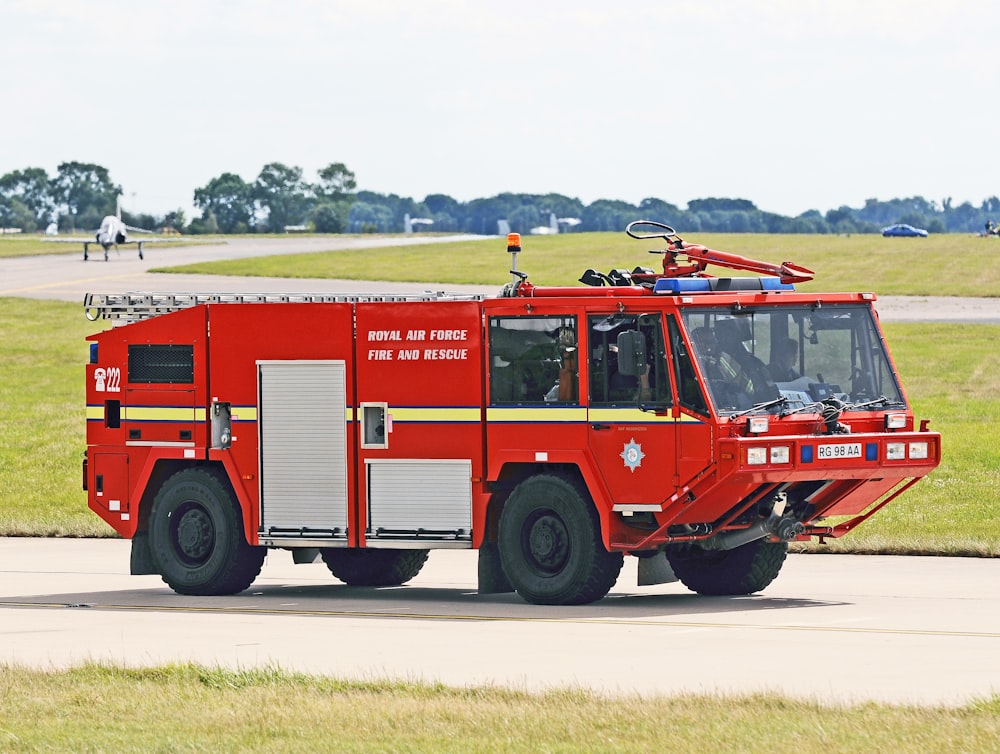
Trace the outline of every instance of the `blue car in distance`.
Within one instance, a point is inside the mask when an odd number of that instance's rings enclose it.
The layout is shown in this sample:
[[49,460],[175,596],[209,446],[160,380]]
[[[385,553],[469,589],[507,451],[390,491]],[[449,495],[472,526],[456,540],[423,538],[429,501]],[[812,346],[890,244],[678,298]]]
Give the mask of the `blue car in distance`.
[[919,228],[906,224],[894,224],[882,229],[882,236],[887,237],[927,237],[929,234],[927,230]]

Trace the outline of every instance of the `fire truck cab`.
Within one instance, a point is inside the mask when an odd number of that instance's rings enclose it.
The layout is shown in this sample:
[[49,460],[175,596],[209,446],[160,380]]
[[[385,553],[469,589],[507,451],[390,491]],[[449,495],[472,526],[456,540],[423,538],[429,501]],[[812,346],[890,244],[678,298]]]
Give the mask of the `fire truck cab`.
[[[86,315],[117,325],[92,336],[87,371],[87,450],[83,478],[90,508],[132,544],[132,573],[157,573],[177,593],[202,595],[235,594],[252,584],[269,549],[290,549],[297,563],[322,558],[334,576],[351,585],[398,585],[416,576],[433,548],[478,548],[481,592],[517,591],[527,602],[575,605],[601,599],[615,584],[625,555],[638,556],[640,584],[677,580],[701,594],[747,594],[761,590],[779,573],[790,541],[843,536],[934,468],[940,460],[940,436],[915,423],[874,312],[872,294],[795,292],[793,285],[812,273],[789,263],[776,266],[684,243],[669,226],[642,220],[627,229],[631,237],[664,239],[663,270],[586,271],[580,287],[537,287],[516,269],[519,236],[510,236],[514,278],[496,298],[442,293],[416,296],[89,294]],[[774,274],[768,277],[715,278],[704,272],[708,263]]]

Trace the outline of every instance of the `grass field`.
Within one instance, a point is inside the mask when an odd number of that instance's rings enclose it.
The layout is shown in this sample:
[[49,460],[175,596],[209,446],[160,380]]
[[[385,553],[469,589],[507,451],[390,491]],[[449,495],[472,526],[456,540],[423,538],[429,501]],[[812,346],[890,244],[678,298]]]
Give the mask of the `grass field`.
[[3,335],[3,358],[0,362],[0,457],[0,535],[36,534],[40,535],[107,536],[109,527],[86,520],[91,518],[81,486],[80,466],[85,448],[85,414],[80,412],[85,403],[83,379],[87,348],[83,339],[95,326],[83,317],[81,304],[0,298],[0,331]]
[[[1000,556],[1000,446],[982,441],[1000,418],[1000,355],[992,345],[1000,338],[1000,326],[896,324],[885,327],[898,367],[918,417],[932,419],[932,427],[944,434],[944,459],[940,467],[908,493],[846,537],[817,549],[833,551],[919,553]],[[0,330],[4,335],[4,359],[0,364],[0,401],[5,408],[0,418],[0,535],[110,536],[112,531],[87,509],[80,479],[85,433],[84,367],[88,353],[84,337],[98,327],[84,318],[80,304],[0,297]]]
[[458,689],[443,686],[382,681],[354,682],[267,670],[229,671],[186,664],[141,670],[89,665],[72,670],[44,672],[0,666],[0,747],[3,751],[159,751],[514,752],[669,752],[673,753],[791,751],[803,754],[892,751],[896,754],[995,752],[1000,735],[1000,695],[959,708],[920,708],[874,704],[831,706],[768,695],[741,696],[607,697],[576,688],[534,694],[497,687]]
[[[816,281],[799,286],[800,291],[874,291],[882,295],[959,296],[1000,296],[1000,239],[956,234],[935,235],[928,238],[884,238],[879,235],[828,236],[816,235],[696,234],[687,239],[720,250],[775,263],[790,261],[816,271]],[[162,272],[173,272],[281,277],[401,281],[502,286],[509,278],[509,259],[503,238],[463,242],[312,253],[215,262],[157,269]],[[660,267],[663,254],[648,254],[662,242],[636,241],[621,233],[583,233],[524,237],[517,265],[538,285],[575,285],[585,269],[592,267],[605,272],[613,268]],[[722,268],[709,268],[709,272],[723,277],[731,273]]]

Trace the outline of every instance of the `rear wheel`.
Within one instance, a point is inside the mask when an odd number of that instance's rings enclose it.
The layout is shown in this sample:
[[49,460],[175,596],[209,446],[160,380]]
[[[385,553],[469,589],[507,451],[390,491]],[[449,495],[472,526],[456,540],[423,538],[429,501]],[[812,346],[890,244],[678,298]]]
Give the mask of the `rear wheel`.
[[683,584],[693,591],[706,595],[744,595],[763,590],[778,575],[785,560],[788,546],[786,542],[768,542],[762,539],[727,551],[712,551],[693,546],[667,551],[667,558],[674,573]]
[[614,585],[623,563],[623,554],[606,551],[601,539],[598,517],[585,494],[576,484],[560,476],[545,474],[529,478],[518,485],[505,504],[500,518],[498,544],[503,568],[511,584],[526,601],[537,604],[585,604],[602,598]]
[[428,557],[429,549],[356,549],[324,548],[321,552],[322,558],[333,575],[340,580],[352,586],[389,586],[400,585],[412,579],[419,573]]
[[241,513],[230,487],[209,471],[193,468],[177,472],[167,479],[153,501],[149,522],[149,542],[153,558],[164,581],[177,593],[192,595],[222,595],[239,593],[248,587],[260,572],[267,548],[250,546],[245,539]]

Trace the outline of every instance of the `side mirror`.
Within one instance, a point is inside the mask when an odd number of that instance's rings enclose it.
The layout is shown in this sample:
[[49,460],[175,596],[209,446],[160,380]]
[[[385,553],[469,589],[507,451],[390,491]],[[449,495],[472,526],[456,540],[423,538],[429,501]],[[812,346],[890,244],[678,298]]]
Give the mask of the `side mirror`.
[[629,330],[618,334],[617,338],[618,358],[618,369],[621,374],[628,376],[639,376],[645,373],[647,368],[646,353],[646,345],[644,336],[638,330]]

